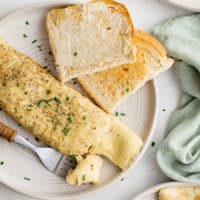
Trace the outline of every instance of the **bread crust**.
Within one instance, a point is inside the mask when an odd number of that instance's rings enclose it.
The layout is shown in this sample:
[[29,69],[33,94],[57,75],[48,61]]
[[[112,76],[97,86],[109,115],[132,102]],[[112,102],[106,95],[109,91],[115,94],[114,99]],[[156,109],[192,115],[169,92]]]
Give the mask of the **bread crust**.
[[[113,112],[112,111],[116,106],[118,104],[126,97],[137,90],[140,87],[144,85],[147,81],[151,79],[159,73],[161,71],[155,72],[154,71],[154,76],[144,77],[144,81],[141,81],[142,80],[142,76],[146,76],[139,71],[140,69],[138,65],[139,61],[138,60],[135,64],[123,65],[116,68],[105,70],[107,71],[99,72],[95,73],[94,76],[92,74],[81,77],[78,77],[78,80],[81,85],[97,104],[105,111],[109,113]],[[97,95],[91,88],[92,80],[96,81],[99,77],[105,77],[106,81],[109,82],[106,78],[106,74],[111,73],[113,77],[114,75],[116,79],[120,77],[121,75],[121,80],[123,77],[123,67],[130,68],[136,67],[136,71],[138,70],[138,82],[140,81],[140,83],[133,91],[131,91],[127,94],[121,95],[121,96],[116,103],[115,101],[113,106],[113,102],[103,102],[102,98]],[[148,51],[152,51],[157,53],[158,55],[157,56],[160,61],[161,62],[163,67],[162,71],[169,68],[173,64],[173,60],[172,59],[167,57],[167,53],[165,47],[155,38],[149,34],[144,32],[140,30],[135,30],[134,43],[137,47],[139,47],[143,49],[148,49]]]
[[[85,5],[95,2],[102,2],[108,5],[114,6],[113,7],[113,8],[118,10],[126,19],[129,27],[130,27],[130,41],[132,41],[133,47],[135,46],[134,43],[134,26],[130,15],[125,5],[121,3],[111,0],[93,0],[89,2]],[[52,12],[61,12],[65,9],[62,8],[60,9],[54,9],[50,11],[49,12],[46,16],[45,24],[48,35],[50,46],[51,50],[53,54],[53,59],[55,64],[56,65],[55,60],[56,62],[56,49],[54,45],[52,45],[53,43],[53,41],[51,37],[50,36],[50,31],[48,27],[48,23],[52,20],[50,20],[50,16]],[[75,73],[73,77],[69,77],[72,78],[82,76],[86,74],[96,73],[94,72],[99,71],[105,70],[110,68],[112,67],[103,67],[102,65],[102,69],[92,71],[91,68],[85,68],[85,72],[81,72],[81,68],[79,68],[79,71]],[[61,69],[57,70],[58,77],[59,80],[64,82],[63,77],[60,75],[63,74],[58,71]],[[74,8],[81,8],[82,5],[81,4],[79,5],[73,5]],[[135,56],[136,58],[136,47],[134,51]],[[67,5],[66,9],[68,7]],[[117,66],[112,66],[115,67]],[[55,65],[56,68],[57,69],[57,68]]]

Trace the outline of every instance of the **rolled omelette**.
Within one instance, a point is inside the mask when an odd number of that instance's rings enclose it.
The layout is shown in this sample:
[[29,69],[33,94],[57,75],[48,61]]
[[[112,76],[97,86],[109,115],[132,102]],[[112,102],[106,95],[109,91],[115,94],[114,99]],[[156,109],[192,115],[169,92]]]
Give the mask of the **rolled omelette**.
[[53,76],[31,59],[17,52],[6,44],[4,41],[0,40],[0,107],[11,116],[19,123],[42,141],[65,155],[80,155],[95,154],[104,156],[117,166],[123,170],[129,167],[140,151],[143,145],[141,138],[115,117],[106,113],[96,106],[88,99],[80,94],[80,93],[56,80]]

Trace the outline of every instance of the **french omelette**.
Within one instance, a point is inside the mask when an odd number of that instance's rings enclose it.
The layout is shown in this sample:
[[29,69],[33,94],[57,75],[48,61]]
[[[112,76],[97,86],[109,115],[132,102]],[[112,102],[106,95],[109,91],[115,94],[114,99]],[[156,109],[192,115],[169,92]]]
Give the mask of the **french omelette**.
[[133,63],[135,62],[136,52],[136,48],[133,43],[134,31],[131,18],[130,17],[127,9],[123,4],[110,0],[94,0],[85,4],[79,5],[69,6],[65,8],[58,9],[54,9],[48,12],[46,18],[46,25],[50,44],[55,61],[55,66],[61,81],[66,81],[72,78],[104,70],[108,68],[118,66],[122,64]]
[[92,103],[88,98],[84,97],[78,92],[57,81],[53,76],[31,59],[17,52],[6,44],[4,41],[0,40],[0,107],[11,116],[19,123],[42,141],[65,155],[86,155],[94,154],[103,155],[123,170],[129,167],[131,163],[135,160],[143,145],[143,143],[139,136],[133,132],[125,125],[112,115],[107,114]]
[[134,42],[137,48],[136,61],[134,64],[128,64],[113,68],[108,69],[104,71],[98,72],[93,74],[89,74],[78,78],[78,80],[83,87],[88,93],[96,102],[97,104],[107,112],[111,112],[116,106],[122,100],[131,93],[135,92],[149,80],[155,77],[156,75],[172,66],[173,60],[166,56],[167,52],[161,43],[155,38],[147,33],[135,29]]
[[168,187],[170,188],[165,188],[160,190],[159,193],[159,200],[200,200],[200,187]]
[[102,166],[103,162],[102,158],[96,155],[87,155],[87,157],[79,161],[75,169],[69,172],[68,172],[66,180],[71,185],[79,185],[86,182],[87,183],[98,183],[100,174],[100,170]]

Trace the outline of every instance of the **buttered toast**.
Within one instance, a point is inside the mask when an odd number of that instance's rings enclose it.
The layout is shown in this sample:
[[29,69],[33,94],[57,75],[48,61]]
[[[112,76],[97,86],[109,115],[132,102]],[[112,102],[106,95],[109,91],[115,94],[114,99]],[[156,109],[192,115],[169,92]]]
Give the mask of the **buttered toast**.
[[133,43],[134,31],[131,19],[127,10],[124,5],[111,0],[96,0],[82,5],[68,6],[67,8],[59,9],[54,9],[48,12],[46,19],[46,25],[50,44],[55,61],[55,66],[60,80],[64,82],[70,79],[103,70],[121,65],[121,64],[134,63],[136,55],[136,48]]
[[128,95],[133,92],[137,91],[137,89],[144,85],[147,81],[155,77],[156,75],[172,66],[173,60],[166,56],[166,50],[158,40],[152,36],[139,30],[135,30],[134,43],[137,47],[137,60],[134,64],[130,64],[122,65],[119,67],[113,68],[100,72],[83,76],[78,78],[78,80],[82,86],[88,93],[96,102],[99,106],[107,112],[111,112],[120,101]]

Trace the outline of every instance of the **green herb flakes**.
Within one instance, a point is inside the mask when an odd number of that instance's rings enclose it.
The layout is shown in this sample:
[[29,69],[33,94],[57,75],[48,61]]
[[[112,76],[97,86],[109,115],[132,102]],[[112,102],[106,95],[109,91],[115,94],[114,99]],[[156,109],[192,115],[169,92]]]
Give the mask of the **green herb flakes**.
[[126,88],[126,92],[129,92],[131,90],[128,88]]
[[118,116],[120,114],[117,112],[115,112],[115,116]]
[[69,123],[72,123],[72,118],[69,116],[67,119]]
[[66,101],[70,101],[70,97],[68,95],[66,98]]
[[48,90],[47,88],[46,93],[48,96],[51,92],[51,90],[49,89]]
[[165,110],[167,109],[162,109],[163,112],[167,111]]
[[4,165],[4,161],[1,161],[0,164],[1,166]]
[[82,180],[85,181],[86,179],[86,175],[82,175]]
[[122,116],[126,116],[126,113],[121,112],[120,115]]
[[4,82],[3,81],[2,86],[6,87],[7,84]]
[[124,179],[125,178],[121,178],[120,181],[123,181]]
[[32,178],[24,177],[24,180],[30,181],[31,179]]
[[36,39],[32,41],[32,45],[33,44],[37,42],[37,39]]
[[76,52],[72,55],[77,56],[78,54],[78,52]]
[[29,93],[27,91],[23,93],[26,95]]
[[152,140],[151,146],[154,147],[155,146],[155,142],[153,141]]
[[26,38],[27,38],[27,36],[24,32],[23,37]]
[[15,113],[17,113],[17,108],[15,106],[14,111],[15,109]]
[[25,21],[25,24],[28,25],[29,25],[29,21]]
[[64,127],[63,132],[66,137],[68,135],[70,130],[68,129],[70,128],[65,128]]

